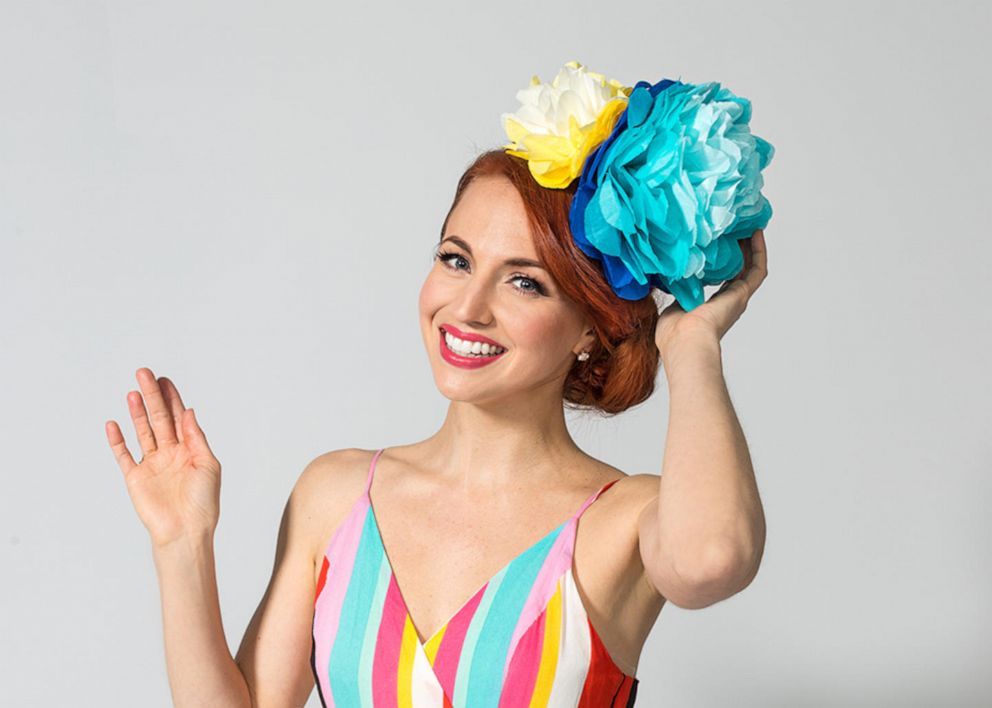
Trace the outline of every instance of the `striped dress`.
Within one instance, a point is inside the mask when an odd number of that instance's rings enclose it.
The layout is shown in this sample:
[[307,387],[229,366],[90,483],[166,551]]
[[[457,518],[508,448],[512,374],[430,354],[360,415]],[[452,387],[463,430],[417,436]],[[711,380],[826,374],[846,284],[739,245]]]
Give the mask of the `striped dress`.
[[327,544],[316,590],[313,621],[311,664],[322,705],[343,708],[537,708],[596,708],[633,706],[639,680],[625,673],[612,661],[586,613],[572,574],[572,559],[578,521],[582,513],[615,479],[590,496],[573,516],[518,555],[493,576],[432,636],[423,642],[413,624],[386,554],[369,496],[375,464],[384,449],[378,449],[371,459],[365,490]]

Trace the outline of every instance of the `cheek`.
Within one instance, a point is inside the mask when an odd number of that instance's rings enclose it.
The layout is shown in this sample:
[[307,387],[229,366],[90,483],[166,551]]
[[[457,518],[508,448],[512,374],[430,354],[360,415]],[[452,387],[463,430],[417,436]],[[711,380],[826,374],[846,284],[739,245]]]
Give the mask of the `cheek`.
[[433,324],[433,319],[438,310],[443,306],[443,288],[437,278],[432,271],[427,277],[421,287],[418,298],[418,306],[420,317],[425,329],[431,328]]
[[568,328],[568,321],[560,312],[549,310],[544,312],[532,312],[518,317],[513,328],[513,340],[517,346],[557,355],[554,349],[557,344],[565,341]]
[[429,314],[434,310],[439,297],[439,289],[437,285],[437,281],[432,271],[424,280],[424,284],[420,286],[420,294],[418,298],[418,304],[421,314]]

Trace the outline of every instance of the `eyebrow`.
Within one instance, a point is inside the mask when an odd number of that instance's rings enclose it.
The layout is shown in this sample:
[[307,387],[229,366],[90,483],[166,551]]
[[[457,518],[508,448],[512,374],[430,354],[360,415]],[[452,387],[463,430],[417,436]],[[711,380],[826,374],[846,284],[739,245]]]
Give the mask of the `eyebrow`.
[[[530,258],[511,258],[504,260],[504,265],[516,267],[532,267],[539,268],[543,270],[547,270],[544,265],[537,261],[531,259]],[[472,250],[468,243],[459,237],[454,235],[449,235],[441,240],[439,243],[443,243],[449,241],[459,246],[472,256]]]

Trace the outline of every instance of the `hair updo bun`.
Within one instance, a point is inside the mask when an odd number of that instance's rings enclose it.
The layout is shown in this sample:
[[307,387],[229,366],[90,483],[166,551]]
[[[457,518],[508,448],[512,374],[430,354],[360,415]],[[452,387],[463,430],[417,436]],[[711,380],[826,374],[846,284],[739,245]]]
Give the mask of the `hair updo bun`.
[[635,303],[642,305],[634,315],[638,319],[632,332],[614,342],[599,336],[588,360],[575,363],[566,379],[564,389],[564,398],[567,407],[597,410],[606,415],[615,415],[643,402],[654,392],[659,363],[659,353],[654,340],[654,331],[659,315],[653,294]]
[[470,165],[459,180],[453,201],[442,227],[442,235],[449,217],[468,185],[476,178],[496,176],[507,178],[522,197],[534,237],[535,250],[564,296],[577,304],[592,323],[596,338],[586,361],[576,360],[564,383],[563,397],[566,408],[597,411],[606,416],[615,415],[643,402],[653,393],[659,365],[659,354],[653,335],[660,312],[654,291],[638,301],[625,300],[615,294],[603,274],[599,262],[589,257],[575,245],[570,228],[569,211],[578,181],[563,189],[544,188],[530,174],[526,160],[509,154],[499,148],[481,153]]

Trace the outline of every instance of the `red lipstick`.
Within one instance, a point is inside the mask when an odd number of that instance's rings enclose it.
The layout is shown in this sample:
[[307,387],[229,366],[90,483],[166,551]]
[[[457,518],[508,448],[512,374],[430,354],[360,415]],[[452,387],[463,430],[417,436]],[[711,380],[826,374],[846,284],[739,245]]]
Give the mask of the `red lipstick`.
[[445,341],[445,330],[450,331],[453,336],[470,341],[480,341],[496,346],[502,346],[488,338],[477,335],[464,335],[459,331],[448,325],[444,325],[439,330],[439,343],[441,356],[446,361],[461,368],[472,369],[480,368],[494,362],[506,353],[506,349],[502,352],[493,356],[474,356],[470,357],[462,355],[450,349]]
[[477,341],[490,344],[492,346],[496,346],[503,347],[500,343],[482,335],[463,332],[452,325],[446,323],[439,326],[444,330],[451,333],[454,336],[462,340]]

